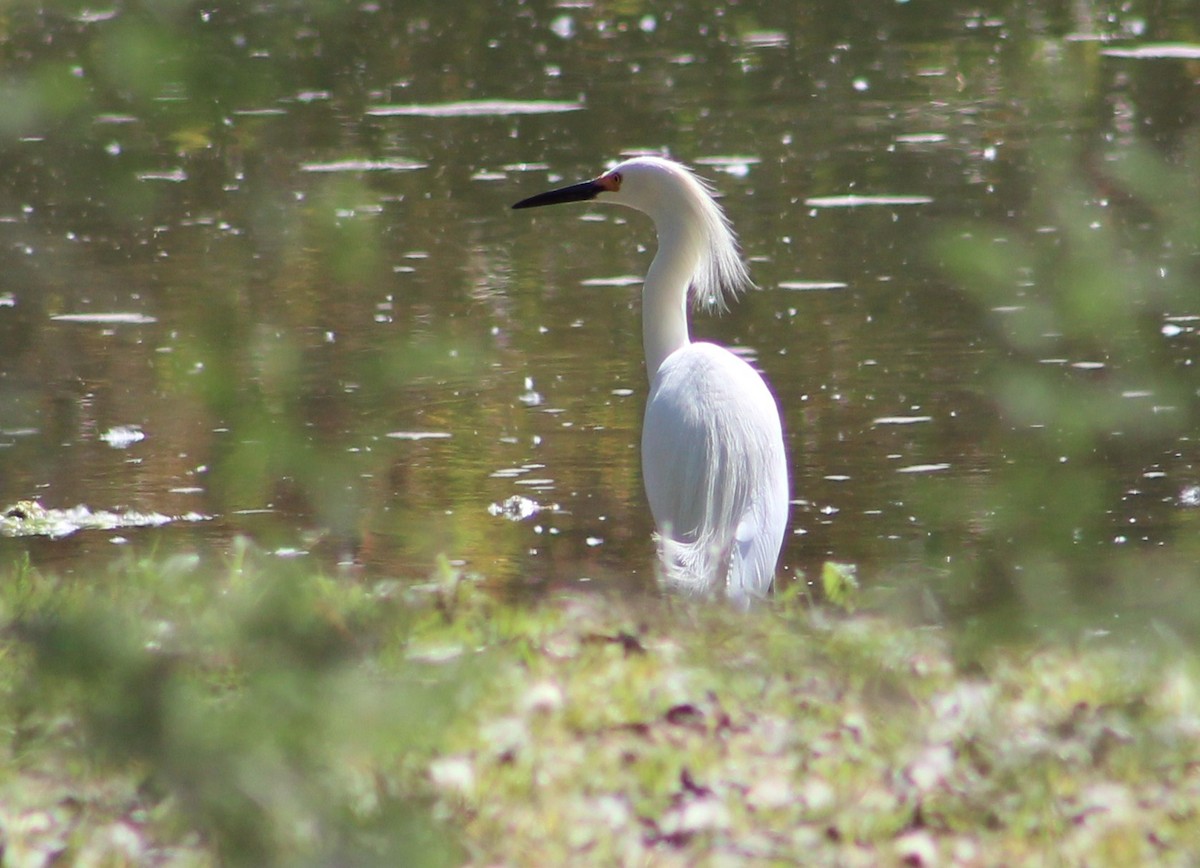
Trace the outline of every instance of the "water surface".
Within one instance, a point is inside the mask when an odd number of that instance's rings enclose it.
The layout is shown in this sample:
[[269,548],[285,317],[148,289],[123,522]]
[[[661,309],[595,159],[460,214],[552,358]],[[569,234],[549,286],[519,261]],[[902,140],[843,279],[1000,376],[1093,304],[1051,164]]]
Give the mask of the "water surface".
[[[1123,210],[1102,168],[1112,156],[1141,143],[1194,173],[1197,72],[1187,4],[903,4],[851,13],[841,4],[496,4],[383,2],[335,12],[318,3],[210,11],[165,4],[157,17],[53,3],[47,16],[18,4],[5,46],[11,115],[0,123],[6,169],[0,187],[0,501],[206,518],[2,545],[59,569],[88,571],[125,550],[224,552],[232,535],[249,534],[270,549],[377,576],[424,576],[440,553],[515,589],[593,583],[652,586],[651,520],[641,489],[637,447],[646,380],[641,354],[639,280],[653,252],[652,226],[640,215],[593,205],[512,214],[510,203],[555,184],[590,177],[625,153],[663,152],[693,165],[717,186],[759,285],[728,316],[695,318],[693,336],[728,344],[764,371],[784,412],[795,499],[780,575],[788,583],[830,558],[855,564],[868,586],[918,583],[979,559],[994,509],[949,520],[939,508],[992,485],[1024,460],[1006,436],[1046,424],[999,409],[994,373],[1013,359],[1014,344],[997,338],[1056,291],[1030,274],[985,303],[945,266],[936,239],[966,234],[1015,259],[1022,238],[1066,237],[1069,228],[1037,205],[1061,176],[1084,179],[1062,197],[1145,236],[1145,217]],[[1087,548],[1166,547],[1188,530],[1199,484],[1196,441],[1183,427],[1153,447],[1099,455],[1114,483],[1099,523],[1079,530]],[[1087,383],[1123,373],[1082,345],[1034,360]],[[1154,326],[1183,365],[1194,349],[1198,307],[1172,307]],[[1125,400],[1162,413],[1154,388],[1133,385]],[[1189,255],[1177,249],[1148,253],[1150,265],[1173,269]],[[973,576],[966,611],[994,595]]]

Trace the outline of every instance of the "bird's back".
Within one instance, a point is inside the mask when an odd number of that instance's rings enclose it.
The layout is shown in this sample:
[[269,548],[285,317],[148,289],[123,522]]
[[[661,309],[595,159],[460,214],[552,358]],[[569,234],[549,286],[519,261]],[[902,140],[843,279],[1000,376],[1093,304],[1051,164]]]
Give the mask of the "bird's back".
[[778,410],[769,389],[756,371],[728,350],[703,342],[686,345],[667,357],[653,378],[644,421],[642,444],[643,475],[651,508],[659,531],[665,569],[670,582],[699,592],[725,587],[731,597],[763,596],[770,587],[785,529],[788,505],[787,469]]

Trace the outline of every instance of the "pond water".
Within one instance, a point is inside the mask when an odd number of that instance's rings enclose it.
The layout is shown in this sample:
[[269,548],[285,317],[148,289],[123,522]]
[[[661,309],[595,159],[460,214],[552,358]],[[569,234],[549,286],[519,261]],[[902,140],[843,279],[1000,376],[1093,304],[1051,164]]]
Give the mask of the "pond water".
[[[965,492],[987,491],[1018,465],[1056,485],[1021,448],[1020,432],[1047,426],[997,398],[995,372],[1026,354],[1084,384],[1120,380],[1123,368],[1082,340],[1042,353],[1004,335],[1055,289],[1022,269],[1022,252],[1075,231],[1044,206],[1061,198],[1083,222],[1113,219],[1150,269],[1195,271],[1195,247],[1140,244],[1159,227],[1134,204],[1124,213],[1104,162],[1143,145],[1193,178],[1200,50],[1190,3],[896,3],[868,10],[839,3],[442,3],[256,4],[213,10],[185,4],[16,4],[0,43],[6,67],[0,194],[0,500],[175,518],[165,524],[2,540],[5,555],[68,571],[88,571],[129,550],[222,555],[234,535],[247,534],[272,551],[378,576],[424,577],[441,554],[517,591],[586,583],[652,588],[651,520],[641,487],[637,445],[647,381],[641,355],[639,285],[655,243],[648,219],[595,205],[512,213],[510,203],[556,184],[591,177],[625,153],[670,153],[713,181],[739,235],[757,287],[723,317],[694,316],[693,335],[731,345],[762,369],[784,410],[794,498],[780,581],[813,576],[827,558],[854,564],[868,587],[978,559],[991,510],[946,518]],[[1187,417],[1167,433],[1124,450],[1076,444],[1114,479],[1095,524],[1080,529],[1090,550],[1174,546],[1200,496],[1191,410],[1130,386],[1117,395],[1142,414]],[[1145,306],[1176,370],[1190,365],[1200,303]],[[947,263],[946,237],[985,245],[989,256],[959,255],[991,274],[1007,262],[1025,276],[986,298]],[[966,611],[992,598],[978,587]],[[1105,430],[1120,439],[1121,413]]]

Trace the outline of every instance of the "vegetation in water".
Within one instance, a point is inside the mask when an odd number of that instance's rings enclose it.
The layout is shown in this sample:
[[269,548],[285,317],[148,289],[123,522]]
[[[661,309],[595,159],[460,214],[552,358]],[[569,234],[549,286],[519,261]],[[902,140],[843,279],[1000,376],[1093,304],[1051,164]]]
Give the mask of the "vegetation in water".
[[86,529],[97,530],[113,530],[129,528],[162,526],[173,521],[203,521],[212,517],[192,513],[177,517],[127,510],[120,512],[105,510],[93,510],[81,504],[69,509],[47,508],[35,501],[20,501],[0,511],[0,536],[42,536],[58,539]]

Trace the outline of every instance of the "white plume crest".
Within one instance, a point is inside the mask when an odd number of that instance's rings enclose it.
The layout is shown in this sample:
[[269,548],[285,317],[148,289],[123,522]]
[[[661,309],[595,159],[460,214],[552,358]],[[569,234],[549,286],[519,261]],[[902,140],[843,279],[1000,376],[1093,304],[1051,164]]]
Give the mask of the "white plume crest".
[[736,235],[726,215],[714,197],[715,190],[711,184],[684,166],[677,164],[690,183],[695,185],[697,195],[691,198],[695,205],[699,219],[694,224],[705,237],[694,239],[702,254],[689,287],[689,295],[692,305],[697,309],[724,312],[743,290],[751,288],[753,284],[739,250]]

